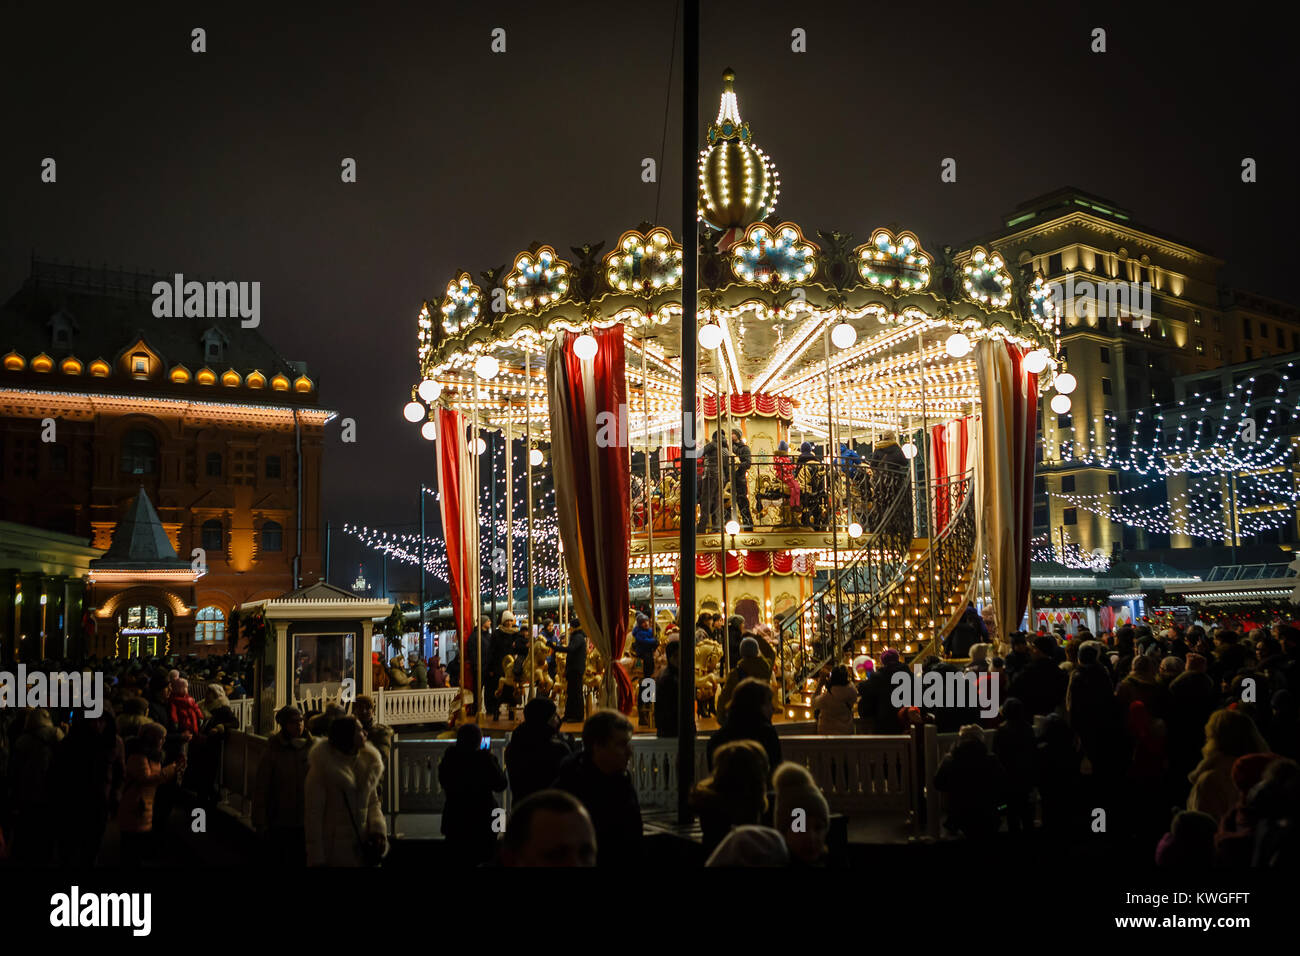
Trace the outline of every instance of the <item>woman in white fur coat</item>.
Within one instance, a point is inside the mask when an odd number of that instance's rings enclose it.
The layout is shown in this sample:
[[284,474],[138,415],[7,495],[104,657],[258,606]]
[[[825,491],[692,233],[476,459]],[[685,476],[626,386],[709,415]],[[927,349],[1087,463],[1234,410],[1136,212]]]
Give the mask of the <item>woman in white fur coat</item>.
[[364,732],[355,717],[336,718],[330,726],[328,738],[317,741],[308,755],[308,771],[305,783],[305,815],[307,861],[309,866],[362,866],[365,862],[362,841],[375,845],[379,856],[387,852],[386,824],[378,797],[378,785],[385,769],[379,750],[366,741]]

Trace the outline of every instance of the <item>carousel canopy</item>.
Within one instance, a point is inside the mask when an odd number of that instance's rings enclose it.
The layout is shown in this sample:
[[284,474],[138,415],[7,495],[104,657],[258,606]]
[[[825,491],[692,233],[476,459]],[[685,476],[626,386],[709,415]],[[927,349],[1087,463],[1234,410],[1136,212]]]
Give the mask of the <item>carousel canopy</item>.
[[[707,416],[721,394],[788,414],[798,428],[823,434],[830,418],[839,429],[889,431],[970,413],[980,405],[972,343],[982,337],[998,337],[1040,353],[1028,362],[1043,388],[1055,384],[1058,321],[1043,277],[1010,268],[997,252],[978,247],[957,254],[948,245],[932,251],[908,230],[881,226],[860,242],[852,234],[820,230],[810,239],[799,224],[772,215],[779,187],[775,164],[757,145],[740,112],[729,69],[717,116],[700,159],[700,407]],[[585,331],[621,323],[625,330],[630,431],[633,439],[680,428],[682,246],[667,228],[645,223],[624,232],[608,251],[605,242],[569,247],[569,257],[540,242],[517,254],[509,267],[475,277],[465,270],[450,278],[441,297],[426,301],[419,313],[419,356],[423,381],[414,389],[408,417],[423,421],[422,401],[480,410],[490,428],[530,420],[540,436],[548,429],[544,371],[546,346],[560,330]]]

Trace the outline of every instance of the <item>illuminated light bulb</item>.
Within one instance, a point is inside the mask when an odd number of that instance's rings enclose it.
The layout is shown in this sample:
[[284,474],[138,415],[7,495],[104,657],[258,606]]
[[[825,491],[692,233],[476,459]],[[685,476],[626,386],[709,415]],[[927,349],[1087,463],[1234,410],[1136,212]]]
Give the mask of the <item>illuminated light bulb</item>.
[[582,334],[573,341],[573,350],[575,355],[581,360],[588,361],[594,358],[598,351],[598,344],[595,338],[589,334]]
[[426,421],[421,427],[421,436],[426,440],[432,441],[436,439],[438,431],[437,426],[433,421]]
[[1032,374],[1038,374],[1044,371],[1047,366],[1049,359],[1049,355],[1045,349],[1037,349],[1028,353],[1024,358],[1023,365],[1026,371]]
[[535,467],[540,466],[543,462],[543,453],[538,449],[531,449],[529,458],[530,464]]
[[726,523],[725,528],[726,533],[730,535],[737,535],[740,531],[740,525],[736,520],[732,519]]
[[486,450],[487,446],[483,438],[478,438],[475,442],[475,453],[479,455],[483,454]]
[[915,457],[918,451],[917,447],[913,442],[909,441],[903,445],[901,449],[905,457],[910,460]]
[[1071,399],[1066,394],[1057,394],[1052,399],[1050,405],[1051,409],[1058,415],[1066,413],[1070,411],[1072,404]]
[[846,349],[854,345],[857,339],[857,333],[855,327],[847,322],[841,322],[833,327],[831,331],[831,341],[838,349]]
[[715,324],[708,324],[700,328],[698,336],[699,345],[706,350],[712,350],[716,349],[722,344],[723,334],[721,327]]
[[1065,372],[1056,376],[1055,385],[1056,391],[1062,395],[1069,395],[1077,388],[1077,380],[1071,373]]
[[440,383],[429,379],[425,379],[419,385],[417,389],[417,393],[421,399],[429,403],[433,402],[441,395],[442,387]]
[[961,358],[967,355],[971,350],[972,346],[969,337],[965,334],[961,332],[956,332],[949,336],[945,343],[945,349],[948,355],[954,358]]
[[404,405],[403,410],[403,415],[406,420],[413,423],[419,421],[425,417],[425,408],[419,401],[411,401]]
[[476,359],[474,367],[476,375],[481,379],[486,380],[490,380],[496,377],[500,369],[500,365],[499,361],[496,357],[489,355],[484,355]]
[[863,530],[862,526],[858,522],[854,522],[849,525],[848,532],[850,537],[855,539],[861,537]]

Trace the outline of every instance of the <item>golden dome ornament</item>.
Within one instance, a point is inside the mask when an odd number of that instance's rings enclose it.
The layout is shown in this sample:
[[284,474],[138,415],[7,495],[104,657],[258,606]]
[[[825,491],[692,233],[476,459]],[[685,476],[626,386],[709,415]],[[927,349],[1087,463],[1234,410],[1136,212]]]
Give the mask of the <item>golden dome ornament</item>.
[[729,67],[724,73],[724,88],[717,117],[706,134],[708,148],[702,151],[699,167],[699,218],[713,228],[723,232],[746,227],[767,217],[774,211],[779,193],[779,175],[773,161],[753,141],[749,124],[742,121],[734,88],[735,73]]

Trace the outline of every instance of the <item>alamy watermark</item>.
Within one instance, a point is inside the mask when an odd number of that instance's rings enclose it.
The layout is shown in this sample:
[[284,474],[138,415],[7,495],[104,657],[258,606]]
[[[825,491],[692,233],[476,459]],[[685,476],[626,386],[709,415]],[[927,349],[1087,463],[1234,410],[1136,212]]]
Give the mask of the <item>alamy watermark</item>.
[[912,675],[900,669],[891,676],[892,689],[890,703],[896,709],[911,707],[930,709],[941,708],[968,709],[978,707],[982,717],[989,718],[996,717],[1000,711],[998,682],[986,673],[931,670],[923,673],[918,664]]
[[[1048,285],[1057,316],[1071,314],[1081,317],[1114,318],[1119,321],[1130,320],[1135,329],[1142,330],[1149,326],[1152,318],[1150,282],[1133,282],[1077,280],[1069,274],[1064,281],[1052,280]],[[1066,312],[1066,302],[1073,304],[1072,312]]]
[[84,708],[85,717],[93,719],[103,715],[104,694],[104,676],[102,672],[55,672],[50,674],[40,671],[28,672],[25,664],[18,664],[17,673],[0,670],[0,708],[43,708],[58,713]]
[[153,316],[161,318],[188,317],[213,318],[240,317],[242,328],[256,328],[260,323],[260,281],[247,282],[185,281],[183,274],[176,273],[172,282],[162,281],[156,282],[151,289],[154,295]]

